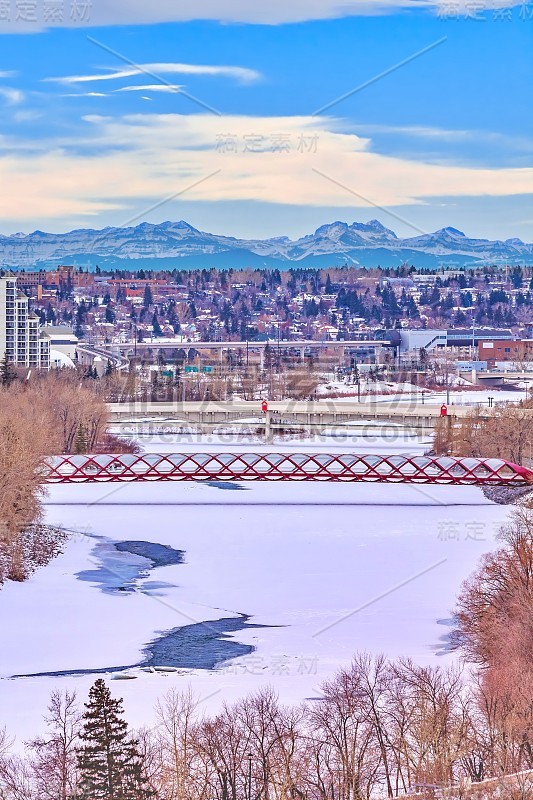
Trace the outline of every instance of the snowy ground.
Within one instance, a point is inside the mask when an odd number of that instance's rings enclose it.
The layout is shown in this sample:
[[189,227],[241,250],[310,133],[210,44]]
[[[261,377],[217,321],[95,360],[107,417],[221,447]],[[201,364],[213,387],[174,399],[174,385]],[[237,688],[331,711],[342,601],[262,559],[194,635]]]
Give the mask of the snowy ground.
[[[269,682],[287,703],[318,695],[320,683],[360,650],[410,656],[420,663],[443,663],[456,657],[446,651],[450,617],[459,586],[476,565],[481,555],[494,547],[494,536],[509,511],[486,500],[477,488],[457,487],[253,483],[240,489],[235,486],[163,483],[131,485],[52,486],[47,503],[47,521],[76,531],[63,554],[25,584],[7,584],[0,592],[0,643],[1,649],[0,720],[20,741],[39,731],[49,692],[54,688],[75,688],[83,699],[95,676],[10,678],[16,674],[95,669],[139,663],[146,645],[170,629],[246,614],[255,626],[229,635],[232,640],[255,647],[254,652],[222,664],[215,670],[183,670],[173,673],[149,673],[136,669],[127,671],[138,679],[113,683],[113,690],[124,697],[129,719],[135,725],[151,723],[154,703],[167,689],[191,686],[207,711]],[[159,543],[184,551],[184,563],[156,568],[132,578],[134,591],[107,591],[102,588],[102,553],[113,549],[112,542],[125,540]],[[392,441],[355,437],[349,442],[307,440],[296,445],[299,450],[329,449],[362,452],[424,452],[429,442],[403,436]],[[167,436],[147,442],[150,451],[256,449],[261,444],[231,444],[226,438],[205,437],[201,444]],[[132,563],[119,558],[105,561],[111,585]],[[79,580],[78,573],[96,569],[101,580]],[[295,449],[286,442],[270,449]]]
[[[487,406],[491,397],[495,403],[502,402],[518,402],[530,396],[531,382],[518,384],[519,390],[501,389],[493,387],[473,388],[473,385],[463,379],[455,379],[456,386],[448,390],[435,391],[421,388],[411,383],[397,383],[381,381],[374,382],[366,381],[361,385],[361,402],[370,403],[374,402],[412,404],[416,403],[439,404],[443,402],[448,402],[452,405],[475,405],[479,404]],[[326,394],[339,394],[335,398],[335,402],[347,401],[352,402],[357,398],[357,384],[347,384],[342,381],[333,381],[320,387],[319,396]],[[460,388],[456,387],[460,382]]]

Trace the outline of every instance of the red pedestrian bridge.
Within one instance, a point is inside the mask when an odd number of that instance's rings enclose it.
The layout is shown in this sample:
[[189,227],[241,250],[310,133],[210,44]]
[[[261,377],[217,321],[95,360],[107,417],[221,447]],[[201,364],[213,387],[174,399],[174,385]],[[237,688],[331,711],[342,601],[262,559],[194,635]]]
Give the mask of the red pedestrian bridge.
[[233,453],[155,454],[149,453],[141,455],[73,455],[48,458],[47,482],[52,483],[72,483],[158,481],[316,481],[397,483],[465,485],[509,485],[514,486],[533,485],[533,470],[499,459],[488,459],[396,455],[384,455],[276,453]]

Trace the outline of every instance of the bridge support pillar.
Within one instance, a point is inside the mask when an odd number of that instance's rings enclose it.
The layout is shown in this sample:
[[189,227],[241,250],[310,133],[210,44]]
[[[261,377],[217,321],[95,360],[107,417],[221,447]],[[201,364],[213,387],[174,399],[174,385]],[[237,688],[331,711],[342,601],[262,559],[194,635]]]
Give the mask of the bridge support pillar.
[[273,433],[271,425],[271,411],[267,411],[265,414],[265,443],[270,445],[273,441]]
[[339,350],[339,366],[344,366],[346,363],[346,347],[340,347]]

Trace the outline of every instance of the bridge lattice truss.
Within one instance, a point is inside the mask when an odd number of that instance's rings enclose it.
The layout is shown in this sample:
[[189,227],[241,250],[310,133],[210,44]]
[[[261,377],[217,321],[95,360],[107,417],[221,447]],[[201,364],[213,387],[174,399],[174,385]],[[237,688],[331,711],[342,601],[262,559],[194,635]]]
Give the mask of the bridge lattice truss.
[[500,459],[485,459],[394,455],[390,456],[345,454],[258,453],[194,453],[196,454],[90,455],[55,456],[48,459],[47,478],[48,483],[66,483],[158,481],[318,481],[473,485],[533,485],[533,471]]

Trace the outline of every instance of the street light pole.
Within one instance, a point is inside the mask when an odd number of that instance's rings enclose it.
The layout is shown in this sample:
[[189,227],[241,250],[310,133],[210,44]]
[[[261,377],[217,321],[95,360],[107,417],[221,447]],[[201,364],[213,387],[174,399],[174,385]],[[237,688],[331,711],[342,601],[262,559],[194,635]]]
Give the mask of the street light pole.
[[252,800],[252,753],[248,753],[248,800]]
[[277,332],[278,352],[278,375],[280,372],[280,325],[280,321],[278,318],[277,325]]

